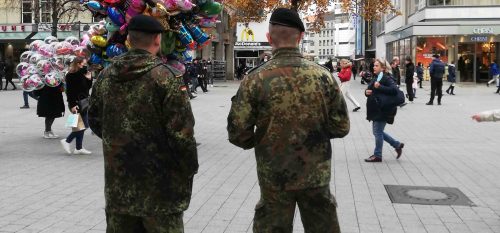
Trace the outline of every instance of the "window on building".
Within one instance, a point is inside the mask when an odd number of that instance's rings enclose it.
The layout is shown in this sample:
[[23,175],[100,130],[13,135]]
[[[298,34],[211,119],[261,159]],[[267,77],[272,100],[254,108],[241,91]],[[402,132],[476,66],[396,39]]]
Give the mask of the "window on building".
[[322,41],[320,39],[319,44],[319,46],[322,46]]
[[47,0],[40,0],[40,22],[45,23],[51,22],[51,11],[50,2]]
[[333,49],[330,49],[330,54],[333,54]]
[[428,5],[431,6],[475,6],[500,5],[500,0],[476,0],[472,1],[468,0],[428,0]]
[[310,50],[309,53],[314,54],[315,51],[314,50]]
[[[400,2],[402,1],[398,0],[391,0],[392,3],[396,10],[400,10],[400,4],[401,6]],[[395,17],[396,16],[395,14],[391,12],[391,13],[388,14],[388,19],[391,19]]]
[[311,37],[315,37],[315,33],[310,33],[310,37],[313,38]]
[[325,51],[327,50],[323,49],[323,53],[325,56],[326,52]]
[[[33,2],[30,0],[23,0],[22,3],[22,23],[33,23],[34,21],[34,11]],[[40,17],[40,22],[43,23],[47,23],[51,22],[51,9],[49,0],[41,0],[39,1],[40,5],[39,9]]]
[[33,23],[33,16],[32,1],[30,0],[23,0],[22,3],[22,23]]
[[327,42],[326,46],[329,46],[329,41],[327,39],[326,43]]
[[321,48],[319,51],[319,55],[321,55]]

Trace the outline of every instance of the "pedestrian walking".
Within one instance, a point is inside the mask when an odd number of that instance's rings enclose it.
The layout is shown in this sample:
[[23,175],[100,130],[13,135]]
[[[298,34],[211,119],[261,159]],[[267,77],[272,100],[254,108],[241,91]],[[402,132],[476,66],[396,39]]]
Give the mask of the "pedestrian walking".
[[56,139],[60,137],[52,132],[52,126],[56,118],[64,116],[65,109],[63,97],[62,93],[63,91],[63,84],[56,87],[45,86],[40,90],[34,91],[34,95],[38,98],[37,107],[37,116],[45,118],[45,130],[43,134],[43,138],[48,139]]
[[30,108],[29,103],[29,102],[28,98],[30,97],[36,100],[38,100],[38,97],[34,95],[34,94],[33,90],[32,92],[28,92],[23,90],[23,97],[24,105],[19,108],[22,109],[28,109]]
[[434,57],[434,58],[430,65],[429,72],[430,72],[431,82],[431,96],[429,102],[425,104],[428,105],[433,105],[433,102],[436,95],[437,95],[437,99],[438,105],[441,105],[442,91],[442,87],[443,81],[442,83],[443,76],[445,72],[445,65],[439,58],[441,57],[437,54],[432,56]]
[[79,155],[87,155],[92,154],[92,152],[83,148],[83,142],[85,130],[89,127],[88,120],[88,113],[89,91],[92,86],[92,78],[91,74],[87,68],[87,60],[81,57],[77,57],[73,59],[65,79],[66,83],[66,92],[69,111],[74,114],[78,113],[85,126],[84,129],[72,132],[64,139],[60,141],[63,148],[69,155],[71,152],[70,145],[74,139],[76,142],[76,147],[72,154]]
[[102,138],[104,159],[106,215],[107,232],[133,233],[138,232],[184,232],[183,213],[189,206],[192,190],[193,178],[198,168],[196,142],[194,136],[194,119],[187,92],[182,87],[182,75],[178,70],[166,65],[156,54],[160,51],[161,33],[166,31],[155,18],[139,14],[131,19],[128,26],[128,37],[131,47],[128,52],[110,60],[110,65],[100,73],[93,88],[90,101],[89,116],[90,127],[96,135]]
[[418,98],[416,97],[416,93],[418,86],[419,79],[417,74],[415,71],[414,74],[413,78],[414,80],[412,84],[413,94],[414,99]]
[[6,65],[4,61],[2,60],[0,60],[0,90],[2,90],[3,84],[3,79],[5,76],[5,67]]
[[211,59],[210,58],[207,62],[207,67],[208,83],[212,89],[214,86],[214,67],[213,63]]
[[356,80],[356,76],[358,71],[357,66],[353,64],[352,67],[352,69],[353,79]]
[[384,141],[390,144],[395,150],[397,155],[395,159],[399,159],[402,154],[402,149],[404,148],[404,144],[395,139],[385,132],[384,131],[387,124],[393,124],[397,111],[397,105],[387,104],[394,101],[391,100],[397,97],[398,89],[393,79],[387,69],[389,66],[385,60],[381,59],[377,59],[374,65],[374,71],[375,75],[373,80],[365,91],[365,95],[367,96],[367,101],[366,105],[367,109],[367,120],[372,122],[372,129],[375,140],[375,147],[373,155],[366,159],[365,162],[382,162],[382,154]]
[[186,66],[186,70],[183,75],[183,79],[184,87],[186,90],[190,99],[193,99],[197,97],[198,96],[193,95],[190,88],[191,78],[189,73],[190,67],[191,69],[191,64],[187,63]]
[[400,66],[400,61],[399,57],[394,57],[391,64],[392,70],[392,76],[395,81],[397,86],[400,87],[401,85],[401,74],[399,64]]
[[449,87],[446,91],[449,95],[455,95],[454,92],[454,90],[456,82],[456,71],[454,63],[454,61],[452,61],[448,66],[448,72],[447,81],[450,82],[450,86]]
[[5,64],[5,75],[6,83],[4,89],[6,91],[9,83],[13,86],[12,90],[16,90],[17,88],[13,81],[12,81],[14,74],[14,64],[12,58],[12,57],[8,59],[7,60]]
[[500,71],[497,64],[497,60],[495,58],[491,64],[490,63],[489,74],[491,75],[492,79],[488,81],[486,85],[489,87],[490,84],[495,82],[497,87],[497,89],[496,93],[499,93],[500,89],[500,85],[499,80]]
[[352,112],[358,112],[356,111],[360,110],[360,105],[356,99],[352,96],[349,90],[352,73],[351,71],[352,63],[345,59],[340,60],[340,65],[342,68],[338,75],[339,79],[341,82],[340,86],[341,90],[345,97],[350,100],[355,107]]
[[299,208],[305,232],[321,232],[336,233],[340,232],[335,200],[330,191],[332,149],[330,139],[343,137],[349,133],[349,119],[345,101],[335,80],[329,70],[303,58],[298,47],[304,34],[304,26],[296,11],[279,7],[271,14],[268,39],[273,49],[273,59],[254,70],[243,80],[236,95],[232,99],[232,104],[228,119],[228,127],[229,141],[235,145],[244,149],[255,148],[258,178],[262,197],[255,208],[255,214],[253,222],[253,232],[292,232],[296,204]]
[[407,56],[405,59],[405,81],[407,94],[406,95],[409,101],[412,102],[413,102],[414,97],[413,84],[414,79],[413,76],[415,71],[415,67],[410,56]]
[[332,58],[328,58],[328,60],[325,64],[325,66],[330,72],[331,73],[333,74],[334,70],[334,68]]
[[495,109],[497,110],[491,110],[478,113],[472,116],[472,119],[477,121],[478,122],[492,122],[500,121],[500,109]]
[[416,71],[418,79],[419,88],[424,88],[422,87],[423,79],[423,75],[424,73],[423,64],[420,62],[417,63]]
[[189,68],[189,75],[191,79],[191,93],[197,93],[197,88],[199,84],[198,85],[199,69],[198,61],[199,60],[195,59]]
[[198,77],[198,81],[199,85],[204,93],[208,92],[207,86],[208,88],[208,81],[207,83],[208,77],[208,68],[206,62],[206,60],[202,60],[199,64],[199,70],[200,72]]

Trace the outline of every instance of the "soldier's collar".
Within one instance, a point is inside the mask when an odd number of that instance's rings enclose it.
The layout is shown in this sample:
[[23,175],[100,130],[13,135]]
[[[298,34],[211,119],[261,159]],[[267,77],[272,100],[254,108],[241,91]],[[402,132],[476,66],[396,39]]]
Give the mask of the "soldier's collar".
[[299,48],[278,48],[280,49],[275,49],[273,52],[273,58],[282,57],[303,57],[301,53],[300,52]]

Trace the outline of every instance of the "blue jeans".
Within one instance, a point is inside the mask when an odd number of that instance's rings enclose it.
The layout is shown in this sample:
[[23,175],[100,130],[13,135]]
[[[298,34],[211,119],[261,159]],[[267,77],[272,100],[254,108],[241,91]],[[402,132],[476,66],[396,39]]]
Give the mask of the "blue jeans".
[[384,121],[373,121],[373,134],[375,137],[375,146],[374,155],[377,157],[382,158],[382,153],[383,145],[384,141],[388,142],[392,147],[397,148],[400,146],[400,142],[396,140],[386,133],[384,131],[385,125],[386,127],[386,122]]
[[29,106],[28,97],[32,97],[33,99],[38,100],[33,94],[33,92],[29,92],[23,91],[23,94],[24,106]]
[[[72,139],[76,139],[76,149],[79,150],[83,148],[83,141],[85,129],[80,131],[75,132],[71,132],[66,139],[67,144],[68,143],[70,143],[74,140]],[[87,128],[89,127],[88,120],[88,114],[86,113],[81,113],[81,116],[85,126]]]

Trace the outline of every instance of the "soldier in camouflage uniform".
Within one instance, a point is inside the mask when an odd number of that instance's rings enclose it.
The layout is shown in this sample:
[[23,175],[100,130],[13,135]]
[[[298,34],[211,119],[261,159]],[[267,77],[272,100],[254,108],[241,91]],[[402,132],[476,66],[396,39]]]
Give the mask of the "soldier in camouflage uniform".
[[152,17],[140,15],[131,19],[129,26],[129,40],[133,48],[123,55],[113,59],[110,66],[101,72],[92,92],[89,113],[90,128],[102,139],[105,165],[105,188],[107,233],[137,233],[141,232],[168,233],[183,233],[183,213],[189,206],[192,190],[193,177],[198,168],[196,143],[193,130],[194,120],[187,92],[182,82],[182,74],[175,69],[164,64],[156,55],[160,48],[162,26]]
[[305,232],[310,233],[335,233],[340,232],[336,211],[336,202],[330,191],[332,149],[330,139],[343,137],[348,134],[350,127],[346,104],[338,85],[329,71],[303,58],[299,51],[298,46],[304,31],[304,26],[297,13],[288,9],[280,8],[273,12],[270,21],[268,39],[273,47],[273,56],[271,60],[250,72],[243,80],[237,93],[232,99],[232,104],[227,127],[230,142],[244,149],[254,148],[257,162],[257,172],[262,195],[255,209],[253,231],[257,233],[269,232],[292,233],[295,206],[298,204]]

